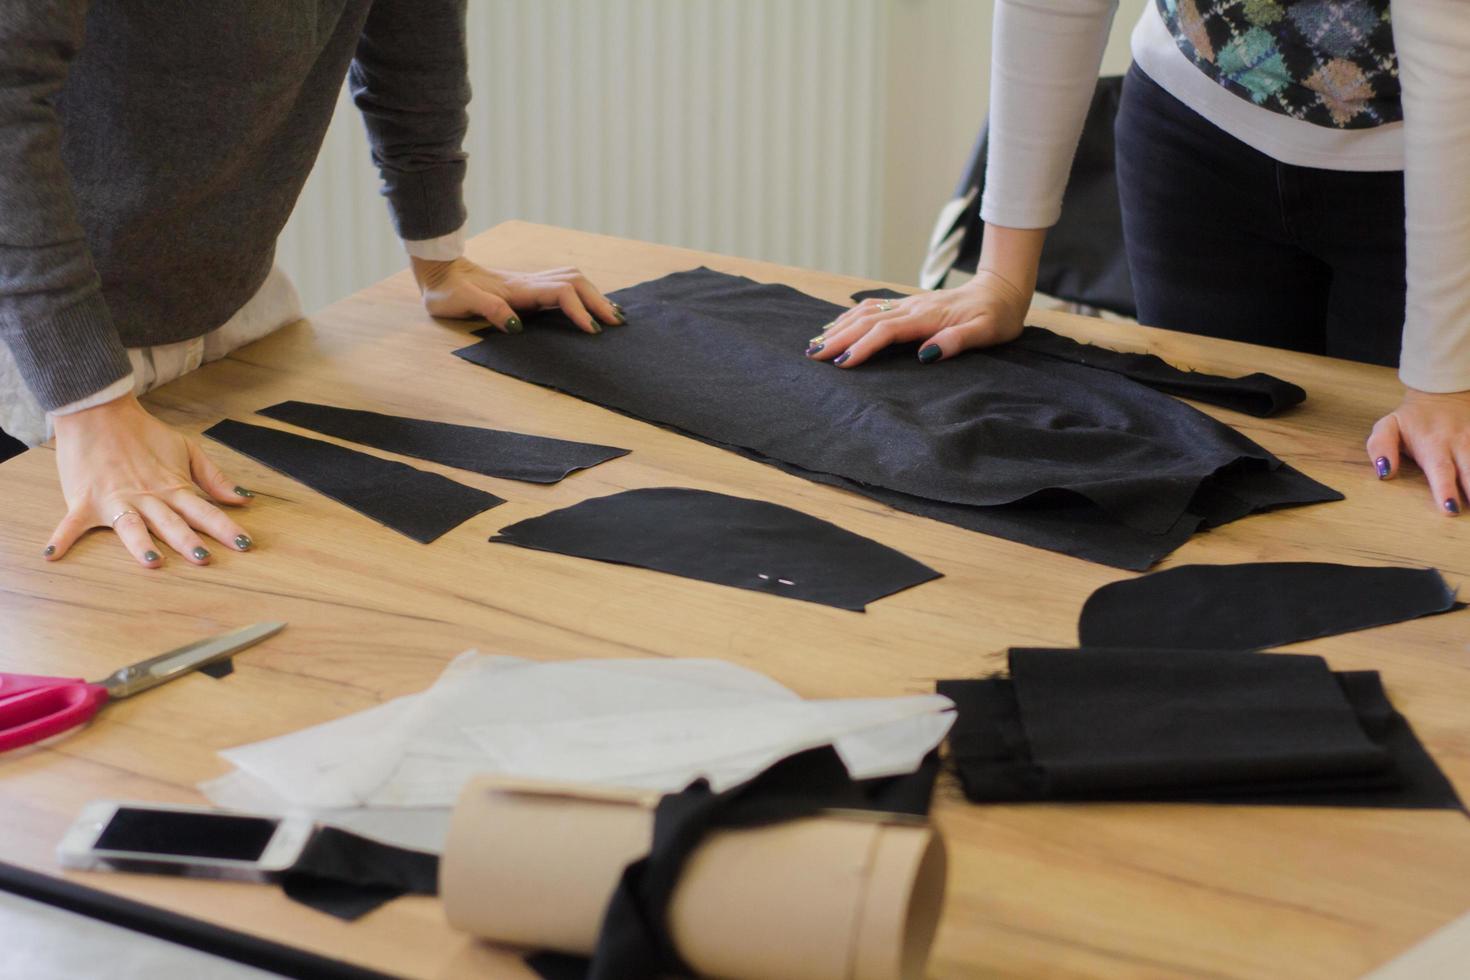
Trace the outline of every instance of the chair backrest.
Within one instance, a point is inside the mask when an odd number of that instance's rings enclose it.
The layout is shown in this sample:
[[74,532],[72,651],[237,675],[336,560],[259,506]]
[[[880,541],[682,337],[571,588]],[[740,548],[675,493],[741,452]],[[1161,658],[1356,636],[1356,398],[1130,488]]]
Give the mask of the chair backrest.
[[[1072,166],[1059,221],[1048,233],[1038,276],[1038,290],[1058,298],[1132,317],[1137,313],[1126,261],[1116,177],[1113,125],[1121,96],[1122,76],[1100,77]],[[981,132],[953,199],[940,211],[919,281],[926,288],[941,288],[952,271],[973,273],[980,253],[983,225],[979,214],[988,147],[988,126]]]

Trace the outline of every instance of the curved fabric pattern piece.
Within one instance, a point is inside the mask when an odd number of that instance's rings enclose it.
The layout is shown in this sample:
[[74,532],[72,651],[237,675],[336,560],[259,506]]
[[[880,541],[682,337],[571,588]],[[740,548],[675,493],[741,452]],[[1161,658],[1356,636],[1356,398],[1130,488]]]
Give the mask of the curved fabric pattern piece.
[[[1161,392],[1227,408],[1259,417],[1273,416],[1304,401],[1307,393],[1300,386],[1268,374],[1258,372],[1239,378],[1231,378],[1174,367],[1155,355],[1114,351],[1105,347],[1080,342],[1038,327],[1028,326],[1011,345],[1037,353],[1123,375]],[[855,303],[871,298],[900,298],[911,294],[885,289],[874,289],[851,294]]]
[[226,419],[207,430],[203,434],[262,463],[380,523],[422,543],[428,543],[477,514],[505,502],[502,498],[455,482],[437,474],[295,434]]
[[1079,641],[1082,646],[1181,649],[1258,649],[1399,622],[1456,608],[1455,596],[1437,570],[1390,567],[1363,567],[1324,563],[1248,563],[1224,565],[1186,565],[1098,588],[1084,604],[1079,621]]
[[[973,519],[991,533],[1131,568],[1147,567],[1195,530],[1269,507],[1341,498],[1335,492],[1292,471],[1254,443],[1200,412],[1118,375],[1010,346],[966,355],[936,372],[902,351],[887,352],[859,371],[843,371],[799,355],[808,337],[844,309],[791,289],[702,269],[676,274],[615,293],[633,323],[589,340],[556,313],[539,316],[523,335],[491,337],[455,353],[465,359],[669,427],[825,482],[835,481],[906,510],[941,512],[953,507],[998,509],[998,504],[1045,511],[1042,532],[1032,535],[1027,514],[986,515]],[[1080,522],[1057,525],[1058,509],[1088,515]]]
[[286,401],[261,410],[257,414],[344,440],[493,477],[543,484],[556,483],[572,473],[630,453],[625,449],[473,426],[402,417],[297,401]]
[[322,827],[315,831],[297,861],[280,879],[286,895],[296,901],[348,921],[357,919],[383,904],[405,894],[438,894],[438,855],[386,844],[333,827]]
[[1230,652],[1032,650],[1011,650],[1013,678],[939,681],[936,689],[956,703],[957,720],[950,734],[950,755],[968,798],[975,802],[1078,800],[1462,809],[1455,790],[1387,698],[1376,671],[1329,673],[1318,657]]
[[869,602],[942,576],[936,571],[888,547],[801,512],[767,502],[684,488],[638,489],[590,500],[503,528],[491,541],[602,561],[638,566],[705,581],[858,611]]

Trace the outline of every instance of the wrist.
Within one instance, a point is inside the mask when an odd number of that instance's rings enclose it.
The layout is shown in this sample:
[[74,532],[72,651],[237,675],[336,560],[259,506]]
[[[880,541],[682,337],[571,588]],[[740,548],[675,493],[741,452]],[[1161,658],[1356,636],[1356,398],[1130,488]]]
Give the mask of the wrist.
[[981,252],[977,263],[976,276],[979,280],[984,274],[999,280],[1021,295],[1028,304],[1035,288],[1041,253],[1047,229],[1022,229],[988,224],[984,227]]
[[130,391],[118,398],[74,412],[53,417],[53,425],[58,438],[69,432],[104,424],[144,411],[135,394]]

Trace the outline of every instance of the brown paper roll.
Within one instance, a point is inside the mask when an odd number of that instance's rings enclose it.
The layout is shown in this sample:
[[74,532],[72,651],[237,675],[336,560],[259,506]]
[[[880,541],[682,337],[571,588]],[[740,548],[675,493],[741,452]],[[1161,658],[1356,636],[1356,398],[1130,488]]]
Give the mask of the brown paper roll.
[[[689,857],[669,907],[669,930],[680,955],[700,975],[738,980],[916,980],[922,976],[942,906],[946,861],[942,840],[927,823],[900,821],[881,814],[834,812],[765,827],[717,830]],[[605,908],[626,865],[647,853],[652,834],[654,796],[500,781],[489,777],[469,784],[455,809],[441,869],[441,893],[451,925],[493,941],[583,955],[593,953]]]

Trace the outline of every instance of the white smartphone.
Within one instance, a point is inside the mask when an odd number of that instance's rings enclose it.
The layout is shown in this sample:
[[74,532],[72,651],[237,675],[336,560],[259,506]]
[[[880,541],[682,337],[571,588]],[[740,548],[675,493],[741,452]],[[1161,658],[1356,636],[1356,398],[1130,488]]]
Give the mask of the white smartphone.
[[214,810],[207,807],[110,801],[99,801],[88,804],[56,848],[62,867],[98,870],[142,871],[193,876],[264,880],[291,867],[299,857],[315,826],[308,817],[282,817]]

